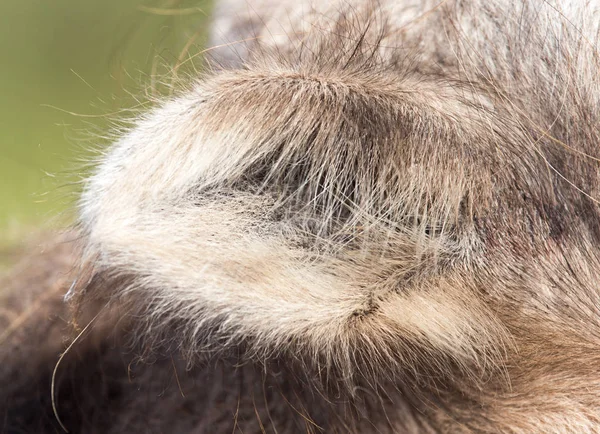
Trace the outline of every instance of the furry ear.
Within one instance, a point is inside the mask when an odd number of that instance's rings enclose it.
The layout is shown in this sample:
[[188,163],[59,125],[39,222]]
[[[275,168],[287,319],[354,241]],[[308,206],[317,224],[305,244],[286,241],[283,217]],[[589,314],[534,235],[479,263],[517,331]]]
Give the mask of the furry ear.
[[[458,85],[448,86],[429,79],[417,80],[409,73],[397,83],[384,66],[367,74],[351,63],[340,69],[324,56],[277,67],[272,71],[259,67],[207,77],[194,91],[157,109],[116,145],[88,184],[82,200],[82,221],[89,255],[93,255],[96,269],[109,281],[127,278],[126,282],[96,288],[109,298],[131,297],[144,319],[138,334],[175,340],[191,361],[207,350],[222,353],[244,348],[245,357],[257,363],[294,355],[312,372],[329,371],[329,376],[351,391],[359,381],[378,382],[420,371],[439,376],[458,369],[468,378],[481,378],[491,366],[502,366],[507,338],[505,329],[476,294],[476,283],[454,270],[459,265],[468,269],[477,252],[477,234],[465,200],[475,200],[490,179],[488,170],[474,170],[485,151],[485,132],[472,137],[470,121],[455,126],[453,119],[475,107],[462,99]],[[493,123],[490,113],[482,109],[479,118]]]
[[[312,32],[302,44],[281,51],[277,45],[259,44],[241,69],[206,76],[194,89],[151,112],[109,152],[82,194],[81,219],[89,254],[100,274],[119,283],[96,289],[109,298],[131,297],[145,319],[138,334],[175,340],[191,361],[202,351],[227,352],[244,348],[244,356],[256,363],[294,354],[311,372],[327,371],[352,391],[358,379],[375,383],[417,372],[444,377],[481,380],[491,370],[503,370],[510,337],[481,292],[474,265],[486,261],[481,221],[492,222],[493,207],[525,208],[520,196],[494,196],[495,191],[522,192],[540,199],[552,185],[542,158],[532,153],[527,132],[508,110],[489,101],[489,87],[440,75],[443,71],[421,70],[385,53],[382,40],[395,34],[385,21],[371,21],[375,7],[365,6],[362,10],[336,14],[332,32]],[[494,169],[511,165],[511,178],[497,178]],[[525,154],[529,164],[514,163]]]

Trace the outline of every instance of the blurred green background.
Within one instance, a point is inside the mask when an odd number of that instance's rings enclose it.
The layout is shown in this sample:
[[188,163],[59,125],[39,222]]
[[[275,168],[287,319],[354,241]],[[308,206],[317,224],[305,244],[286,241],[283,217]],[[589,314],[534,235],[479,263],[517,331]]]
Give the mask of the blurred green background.
[[199,58],[198,54],[204,44],[210,6],[207,1],[164,0],[160,1],[116,0],[1,0],[0,5],[0,141],[0,247],[14,244],[51,226],[64,225],[72,216],[71,210],[75,199],[83,165],[93,157],[92,149],[101,149],[109,142],[103,136],[123,111],[148,102],[148,93],[168,91],[155,83],[168,82],[172,79],[172,67],[184,61],[187,68]]

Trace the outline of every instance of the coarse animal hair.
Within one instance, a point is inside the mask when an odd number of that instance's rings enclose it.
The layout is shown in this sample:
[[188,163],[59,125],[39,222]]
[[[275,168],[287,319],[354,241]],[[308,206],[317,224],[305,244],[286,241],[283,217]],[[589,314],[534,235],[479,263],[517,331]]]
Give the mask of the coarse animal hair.
[[[216,8],[207,68],[184,89],[142,116],[100,158],[81,195],[78,226],[43,254],[29,259],[5,280],[6,332],[0,334],[5,432],[53,432],[60,427],[76,432],[471,433],[600,433],[600,181],[599,1],[509,0],[339,0],[318,3],[305,0],[222,0]],[[69,315],[79,334],[65,345],[63,317]]]

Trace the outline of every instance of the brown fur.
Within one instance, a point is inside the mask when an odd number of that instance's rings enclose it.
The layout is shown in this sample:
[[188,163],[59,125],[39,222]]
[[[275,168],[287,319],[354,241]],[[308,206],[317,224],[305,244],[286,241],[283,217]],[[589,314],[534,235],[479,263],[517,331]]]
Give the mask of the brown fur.
[[[61,422],[74,432],[222,432],[567,433],[600,432],[600,234],[598,200],[600,131],[597,45],[600,3],[564,5],[540,1],[369,2],[357,1],[311,5],[307,2],[223,2],[217,10],[211,61],[217,66],[179,95],[146,115],[103,156],[94,175],[85,182],[78,230],[67,237],[79,239],[29,260],[6,281],[1,381],[6,432],[53,432]],[[49,387],[70,317],[80,333],[56,369],[54,397]],[[71,313],[61,300],[68,289]]]

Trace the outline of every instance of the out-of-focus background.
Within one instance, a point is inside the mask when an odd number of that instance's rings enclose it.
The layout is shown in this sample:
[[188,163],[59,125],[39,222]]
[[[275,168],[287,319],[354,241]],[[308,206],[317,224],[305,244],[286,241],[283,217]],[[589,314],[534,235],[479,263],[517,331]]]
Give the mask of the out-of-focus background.
[[147,103],[149,94],[168,92],[167,87],[157,84],[170,82],[174,65],[195,63],[205,41],[211,0],[1,0],[0,5],[0,193],[0,264],[3,251],[25,239],[48,228],[67,224],[73,215],[72,210],[78,188],[76,182],[93,156],[92,149],[101,149],[107,145],[106,135],[115,121]]

